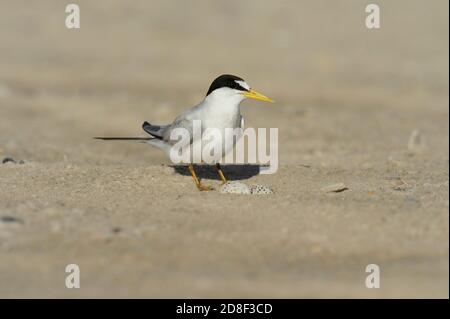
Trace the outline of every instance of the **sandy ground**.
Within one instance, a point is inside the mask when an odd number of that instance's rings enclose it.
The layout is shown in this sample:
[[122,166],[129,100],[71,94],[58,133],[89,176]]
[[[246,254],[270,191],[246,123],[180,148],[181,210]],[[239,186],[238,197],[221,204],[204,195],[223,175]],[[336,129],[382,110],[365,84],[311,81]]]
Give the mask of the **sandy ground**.
[[[267,2],[255,1],[101,1],[75,1],[81,6],[81,30],[65,29],[64,1],[2,1],[0,8],[0,159],[9,156],[25,164],[0,163],[0,297],[349,297],[449,297],[449,184],[448,1],[379,1],[382,15],[381,30],[369,30],[364,27],[366,1],[287,1]],[[107,143],[91,139],[98,135],[144,135],[139,126],[145,120],[157,123],[170,122],[178,113],[202,99],[211,80],[223,72],[243,76],[252,86],[278,101],[275,105],[243,102],[246,126],[279,128],[279,171],[272,175],[257,175],[253,169],[225,167],[232,180],[270,185],[276,193],[267,197],[198,192],[188,175],[173,167],[161,152],[139,143]],[[65,289],[65,267],[74,262],[81,268],[81,289]],[[365,288],[365,267],[372,262],[381,267],[381,289]],[[408,140],[414,130],[419,130],[424,142],[408,152]],[[325,193],[320,189],[333,183],[345,183],[349,189],[340,193]],[[204,182],[218,187],[219,180],[203,170]]]

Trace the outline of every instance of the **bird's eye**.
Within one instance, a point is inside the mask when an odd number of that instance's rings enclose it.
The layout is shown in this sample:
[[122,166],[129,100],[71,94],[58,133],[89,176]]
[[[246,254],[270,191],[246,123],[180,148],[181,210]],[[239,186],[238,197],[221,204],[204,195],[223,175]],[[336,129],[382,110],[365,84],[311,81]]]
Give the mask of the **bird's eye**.
[[242,91],[248,91],[247,86],[247,84],[245,82],[241,81],[234,81],[234,82],[231,87],[234,89]]

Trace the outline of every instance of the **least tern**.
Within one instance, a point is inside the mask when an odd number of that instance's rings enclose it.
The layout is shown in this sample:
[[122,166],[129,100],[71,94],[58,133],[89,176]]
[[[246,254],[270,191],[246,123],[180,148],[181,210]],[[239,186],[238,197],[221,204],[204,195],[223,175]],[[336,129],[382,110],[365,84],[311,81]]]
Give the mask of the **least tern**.
[[[192,133],[194,121],[200,121],[202,134],[207,129],[213,128],[219,130],[224,137],[223,133],[227,128],[235,129],[244,127],[244,120],[240,110],[240,103],[247,98],[267,102],[274,102],[270,98],[254,90],[241,78],[233,75],[226,74],[218,77],[212,82],[203,101],[178,116],[171,124],[161,125],[153,125],[146,121],[142,126],[143,130],[148,133],[151,137],[96,137],[96,139],[107,140],[136,140],[143,141],[160,149],[168,153],[174,143],[171,139],[171,133],[174,129],[183,128]],[[193,163],[188,163],[188,169],[191,174],[195,184],[199,190],[203,191],[213,189],[209,186],[203,185],[197,175],[194,169]],[[215,168],[219,176],[223,183],[228,182],[219,163],[215,162]],[[223,148],[221,155],[227,154],[233,148],[235,141],[227,147],[221,140],[220,144]]]

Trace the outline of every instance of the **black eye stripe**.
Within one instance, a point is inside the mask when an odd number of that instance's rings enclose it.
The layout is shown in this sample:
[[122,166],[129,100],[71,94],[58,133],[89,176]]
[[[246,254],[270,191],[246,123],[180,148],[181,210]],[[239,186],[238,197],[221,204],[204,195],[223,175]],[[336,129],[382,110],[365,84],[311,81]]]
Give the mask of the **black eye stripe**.
[[244,91],[248,91],[248,89],[246,89],[246,88],[242,86],[238,83],[235,81],[235,85],[234,88],[240,90]]

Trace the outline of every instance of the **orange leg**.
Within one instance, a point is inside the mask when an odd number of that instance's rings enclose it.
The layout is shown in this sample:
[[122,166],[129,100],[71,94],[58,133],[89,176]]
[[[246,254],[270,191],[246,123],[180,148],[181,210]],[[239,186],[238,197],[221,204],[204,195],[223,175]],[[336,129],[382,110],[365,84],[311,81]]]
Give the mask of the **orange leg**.
[[188,167],[189,170],[198,189],[198,190],[203,191],[207,191],[212,190],[214,189],[210,186],[206,186],[202,184],[201,183],[196,173],[192,164],[191,163]]
[[223,183],[223,184],[227,183],[227,180],[225,176],[219,163],[218,162],[215,166],[217,172],[221,179]]

